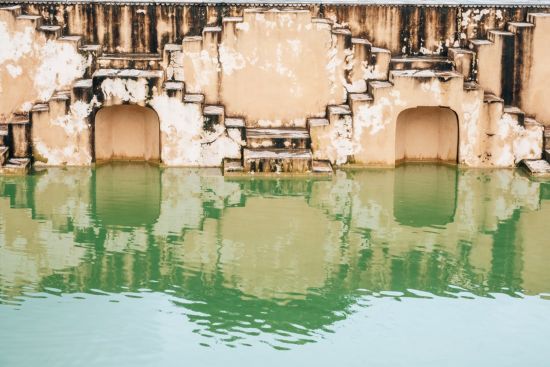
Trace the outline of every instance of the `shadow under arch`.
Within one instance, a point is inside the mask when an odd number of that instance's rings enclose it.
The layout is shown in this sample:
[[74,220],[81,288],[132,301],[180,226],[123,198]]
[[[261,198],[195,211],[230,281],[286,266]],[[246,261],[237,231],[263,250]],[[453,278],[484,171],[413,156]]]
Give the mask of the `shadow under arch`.
[[445,107],[436,107],[421,106],[403,110],[397,117],[396,125],[395,148],[395,159],[396,163],[407,161],[440,161],[454,163],[458,162],[459,131],[458,124],[458,116],[452,109]]
[[128,104],[103,107],[96,112],[94,120],[94,149],[96,162],[102,162],[114,160],[160,162],[160,121],[156,112],[152,108]]

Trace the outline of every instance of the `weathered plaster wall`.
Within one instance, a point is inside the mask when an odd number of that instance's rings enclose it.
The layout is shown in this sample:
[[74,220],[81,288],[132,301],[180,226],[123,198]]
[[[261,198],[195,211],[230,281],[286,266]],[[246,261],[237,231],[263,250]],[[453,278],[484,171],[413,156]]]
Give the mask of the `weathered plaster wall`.
[[331,33],[331,23],[312,21],[310,11],[280,11],[260,12],[252,10],[245,10],[242,22],[235,23],[234,28],[228,26],[219,49],[221,66],[221,99],[229,116],[246,116],[248,125],[271,126],[305,126],[307,116],[323,116],[327,104],[341,103],[346,100],[345,81],[342,70],[345,66],[344,54],[338,51],[338,36]]
[[[436,73],[432,71],[393,71],[390,76],[392,84],[385,82],[377,82],[372,85],[373,100],[352,101],[353,120],[351,124],[340,118],[337,123],[312,130],[312,141],[315,156],[320,159],[328,159],[336,163],[348,162],[367,165],[394,166],[396,158],[396,122],[400,113],[408,109],[418,107],[447,107],[457,114],[459,130],[458,163],[470,166],[491,166],[502,167],[511,166],[522,159],[539,157],[542,149],[541,141],[542,127],[535,125],[523,127],[517,124],[509,115],[503,114],[503,106],[502,102],[493,104],[485,103],[483,91],[479,88],[471,90],[464,89],[462,75],[455,73]],[[348,132],[352,125],[353,132]]]
[[520,90],[519,100],[521,108],[529,112],[546,126],[550,126],[550,103],[548,103],[548,82],[550,78],[550,13],[539,13],[530,19],[535,25],[529,38],[524,43],[524,49],[521,51],[524,59],[524,68],[521,69],[521,76],[523,84]]
[[[501,27],[509,20],[522,21],[528,12],[540,12],[541,8],[479,7],[429,7],[407,6],[373,6],[306,5],[294,8],[309,10],[313,17],[326,17],[349,25],[355,36],[367,36],[374,44],[388,48],[394,53],[401,53],[404,47],[412,52],[438,52],[453,44],[473,38],[484,38],[488,30]],[[26,11],[41,14],[45,18],[55,23],[64,25],[70,34],[82,34],[93,43],[103,43],[109,52],[161,52],[164,44],[182,41],[183,36],[197,36],[202,34],[202,30],[205,26],[221,24],[222,17],[240,16],[247,6],[217,5],[168,5],[156,6],[148,5],[70,4],[25,5]],[[136,25],[132,30],[124,29],[131,24]]]
[[37,100],[46,101],[53,95],[56,90],[70,87],[74,80],[83,76],[87,61],[79,53],[74,43],[57,40],[48,40],[44,35],[36,30],[32,22],[22,21],[15,22],[12,16],[2,13],[0,20],[0,81],[0,122],[10,119],[13,113],[19,111],[28,111]]
[[32,148],[32,154],[35,160],[34,164],[54,166],[59,165],[89,165],[93,162],[92,149],[92,130],[90,118],[96,104],[93,99],[90,103],[80,100],[75,101],[71,104],[64,99],[58,100],[53,99],[49,102],[46,110],[35,110],[31,112],[32,118],[32,132],[31,136]]
[[[219,166],[224,158],[239,158],[244,144],[239,129],[224,127],[224,117],[243,117],[248,127],[306,126],[307,117],[324,117],[328,106],[349,102],[352,114],[328,108],[329,125],[311,128],[313,156],[339,164],[348,163],[391,166],[402,157],[396,153],[396,125],[399,115],[405,110],[418,107],[446,107],[456,114],[458,121],[458,163],[472,166],[511,166],[524,158],[535,158],[541,155],[541,127],[531,123],[523,125],[511,115],[503,114],[503,103],[484,101],[484,91],[501,94],[504,75],[499,67],[502,57],[497,38],[490,47],[478,49],[478,79],[482,88],[466,88],[462,74],[427,71],[392,71],[388,82],[372,81],[387,79],[390,57],[402,54],[446,55],[448,47],[466,47],[471,39],[489,36],[489,28],[502,27],[510,20],[523,20],[530,9],[455,7],[451,8],[377,6],[308,6],[290,9],[258,9],[224,6],[116,6],[95,4],[65,5],[25,5],[24,10],[42,15],[44,21],[62,26],[66,34],[83,34],[85,44],[98,42],[105,52],[162,52],[169,41],[181,46],[167,65],[155,61],[124,75],[108,70],[90,82],[91,94],[76,95],[73,89],[68,100],[53,92],[67,92],[87,72],[93,55],[86,58],[77,52],[78,43],[67,39],[48,40],[30,24],[1,14],[0,35],[8,46],[0,51],[0,110],[6,120],[16,111],[27,111],[37,102],[48,102],[32,111],[32,153],[38,165],[87,165],[102,157],[101,146],[93,150],[95,109],[103,106],[134,104],[151,107],[158,114],[160,134],[160,159],[165,165]],[[534,34],[522,38],[522,68],[514,97],[527,114],[545,121],[549,114],[544,99],[548,69],[541,60],[546,60],[547,15],[537,16]],[[164,84],[165,80],[185,82],[185,93],[204,94],[204,100],[184,100],[182,95],[169,94]],[[223,109],[222,118],[213,127],[205,128],[204,104],[219,104]],[[370,99],[349,93],[367,93],[367,79]],[[455,136],[455,130],[444,132]]]

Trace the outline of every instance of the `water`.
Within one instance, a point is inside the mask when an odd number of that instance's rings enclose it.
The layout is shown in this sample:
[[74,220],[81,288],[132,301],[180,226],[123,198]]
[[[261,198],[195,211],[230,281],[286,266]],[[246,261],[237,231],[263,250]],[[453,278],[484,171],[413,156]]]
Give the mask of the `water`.
[[370,170],[338,172],[333,179],[223,179],[218,170],[160,169],[152,166],[115,164],[96,168],[49,169],[27,177],[0,177],[0,366],[230,366],[234,365],[291,366],[368,366],[549,366],[547,353],[550,330],[550,184],[531,181],[516,170],[466,170],[434,165],[406,165],[393,170]]

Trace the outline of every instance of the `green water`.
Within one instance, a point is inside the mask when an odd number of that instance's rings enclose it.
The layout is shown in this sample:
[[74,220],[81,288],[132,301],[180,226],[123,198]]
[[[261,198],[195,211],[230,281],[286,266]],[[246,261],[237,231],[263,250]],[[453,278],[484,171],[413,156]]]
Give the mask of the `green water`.
[[25,177],[0,177],[0,366],[367,366],[549,366],[550,295],[550,184],[531,181],[516,170],[466,170],[434,165],[406,165],[393,170],[340,171],[331,179],[224,179],[218,170],[162,169],[150,166],[117,164],[96,168],[50,169]]

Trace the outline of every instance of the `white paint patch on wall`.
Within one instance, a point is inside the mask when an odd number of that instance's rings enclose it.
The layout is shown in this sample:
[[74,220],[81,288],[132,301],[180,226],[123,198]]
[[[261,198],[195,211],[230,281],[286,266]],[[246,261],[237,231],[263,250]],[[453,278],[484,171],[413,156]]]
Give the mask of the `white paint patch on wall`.
[[67,115],[62,116],[49,120],[49,125],[42,129],[35,131],[33,138],[33,147],[42,159],[35,161],[35,165],[60,166],[64,165],[81,166],[85,166],[92,163],[92,159],[89,140],[91,127],[88,119],[94,107],[100,106],[95,96],[89,104],[83,101],[77,101],[72,104]]
[[30,54],[33,50],[32,44],[33,44],[34,29],[31,27],[26,27],[24,31],[20,32],[11,32],[8,26],[5,22],[0,22],[0,46],[0,65],[6,62],[16,62],[24,56]]
[[48,40],[46,44],[37,50],[36,55],[41,62],[37,69],[33,79],[36,90],[39,91],[39,96],[41,100],[48,100],[54,92],[56,90],[68,87],[77,79],[83,76],[86,68],[86,60],[83,56],[79,54],[74,45],[67,43]]
[[135,103],[144,102],[147,97],[149,89],[145,78],[132,79],[120,78],[107,78],[102,82],[101,87],[104,99],[107,101],[113,98],[118,99],[124,102],[130,102]]
[[[75,44],[53,40],[46,41],[41,33],[31,27],[27,27],[23,30],[10,28],[6,22],[0,22],[0,87],[1,99],[0,104],[3,114],[7,116],[18,110],[29,110],[28,106],[24,105],[31,101],[48,101],[56,89],[64,89],[70,86],[74,80],[83,76],[86,66],[86,60],[78,51]],[[9,95],[4,95],[8,86],[15,81],[20,87],[18,91]]]
[[177,99],[162,95],[153,98],[150,103],[159,116],[161,132],[161,156],[164,164],[174,166],[220,166],[224,158],[239,158],[241,153],[239,143],[230,137],[224,127],[218,125],[213,132],[203,130],[203,116],[200,104],[190,103],[184,103]]
[[222,43],[219,47],[219,56],[222,70],[225,75],[232,75],[235,71],[243,69],[246,65],[246,62],[244,56],[231,47],[229,47]]

